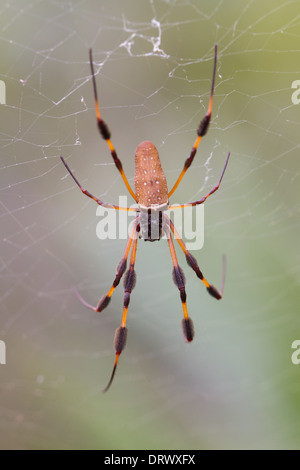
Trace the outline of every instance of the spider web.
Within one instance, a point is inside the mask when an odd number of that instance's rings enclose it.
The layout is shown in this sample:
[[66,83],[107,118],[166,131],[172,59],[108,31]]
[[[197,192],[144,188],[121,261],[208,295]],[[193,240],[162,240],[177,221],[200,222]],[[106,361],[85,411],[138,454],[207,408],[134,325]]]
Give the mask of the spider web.
[[[34,0],[27,2],[8,0],[1,5],[1,78],[6,88],[6,104],[1,104],[1,296],[0,339],[6,345],[6,365],[0,365],[1,448],[199,449],[216,448],[299,448],[299,370],[291,361],[291,343],[300,338],[299,307],[299,105],[292,103],[292,83],[299,78],[299,10],[297,1],[261,0],[244,1],[132,0],[127,2],[82,0],[56,1]],[[221,253],[227,253],[227,275],[224,297],[220,303],[209,297],[200,282],[188,267],[178,247],[178,259],[186,274],[189,312],[195,323],[196,335],[193,344],[184,345],[180,324],[182,314],[178,292],[172,282],[170,257],[166,243],[139,243],[136,263],[137,281],[130,305],[128,321],[129,335],[110,394],[99,393],[109,377],[114,359],[112,339],[121,319],[123,291],[121,284],[107,309],[98,316],[82,307],[72,292],[73,284],[87,301],[93,304],[109,289],[125,245],[124,240],[99,240],[96,236],[96,205],[82,196],[58,159],[62,154],[82,184],[101,199],[115,204],[127,191],[97,130],[88,57],[89,46],[93,51],[101,111],[112,132],[112,138],[129,180],[133,185],[135,147],[143,140],[151,140],[157,146],[169,184],[174,183],[194,142],[197,127],[208,105],[215,42],[219,49],[213,116],[209,132],[201,142],[195,161],[172,199],[172,203],[191,201],[203,196],[216,184],[230,149],[231,159],[221,187],[205,204],[205,242],[202,250],[194,253],[206,277],[215,285],[221,284]]]

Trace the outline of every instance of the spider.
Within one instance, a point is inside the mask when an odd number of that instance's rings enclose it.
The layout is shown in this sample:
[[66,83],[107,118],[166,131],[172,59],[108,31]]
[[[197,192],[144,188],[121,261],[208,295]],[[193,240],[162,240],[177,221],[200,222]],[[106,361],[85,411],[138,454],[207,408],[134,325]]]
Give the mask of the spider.
[[[65,167],[83,194],[94,200],[99,205],[117,210],[135,211],[136,213],[123,255],[116,269],[116,276],[108,293],[101,298],[96,307],[87,303],[75,289],[75,292],[80,301],[87,307],[96,312],[100,312],[108,306],[112,295],[124,274],[124,296],[122,320],[115,333],[114,343],[115,353],[115,361],[109,381],[103,392],[107,391],[111,385],[114,378],[119,358],[126,344],[128,330],[126,326],[127,315],[131,293],[136,283],[135,263],[138,239],[142,238],[146,241],[152,242],[161,239],[164,233],[166,234],[173,265],[173,280],[179,291],[183,310],[182,328],[185,341],[192,342],[194,335],[194,328],[192,319],[188,315],[186,300],[185,281],[184,273],[178,262],[173,240],[174,235],[185,256],[187,263],[193,270],[206,287],[209,294],[218,300],[222,298],[225,278],[225,263],[223,259],[223,278],[220,290],[209,283],[203,275],[194,256],[187,249],[179,235],[173,223],[165,212],[168,209],[176,209],[203,204],[209,196],[218,190],[224,175],[230,155],[228,153],[220,179],[215,187],[199,200],[179,205],[169,205],[169,198],[174,193],[186,172],[193,162],[200,141],[207,132],[211,117],[216,70],[217,58],[217,45],[214,46],[214,62],[210,98],[207,111],[197,130],[197,137],[181,172],[172,189],[168,191],[166,178],[162,168],[158,152],[154,144],[149,141],[144,141],[138,145],[135,155],[135,193],[131,188],[111,140],[111,134],[100,114],[92,54],[92,49],[89,50],[89,55],[98,128],[101,135],[108,145],[114,162],[129,192],[137,204],[137,208],[121,207],[103,202],[92,194],[80,184],[62,156],[60,157]],[[130,249],[131,251],[129,268],[126,270]]]

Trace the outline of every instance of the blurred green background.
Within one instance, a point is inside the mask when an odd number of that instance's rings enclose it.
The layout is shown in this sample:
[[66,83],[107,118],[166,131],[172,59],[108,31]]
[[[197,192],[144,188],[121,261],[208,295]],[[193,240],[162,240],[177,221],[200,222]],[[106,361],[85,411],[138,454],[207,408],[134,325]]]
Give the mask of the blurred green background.
[[[299,240],[299,105],[292,104],[292,82],[300,79],[299,25],[299,2],[275,0],[191,1],[142,0],[7,1],[2,5],[0,46],[1,56],[0,79],[6,83],[6,105],[1,105],[1,294],[0,339],[6,343],[7,365],[0,365],[0,448],[5,449],[161,449],[300,448],[300,366],[291,364],[292,342],[300,337],[299,302],[300,259]],[[106,395],[100,393],[108,380],[114,360],[113,337],[121,318],[123,290],[120,286],[107,310],[97,315],[81,306],[71,290],[74,284],[87,301],[94,305],[110,286],[125,244],[124,240],[98,240],[96,236],[96,204],[80,195],[58,158],[62,153],[82,183],[103,200],[118,204],[118,196],[127,192],[97,131],[87,49],[93,47],[101,109],[129,180],[133,183],[135,147],[143,140],[152,140],[158,148],[170,187],[174,182],[195,139],[195,131],[206,110],[210,91],[214,43],[218,43],[219,51],[213,117],[209,132],[201,144],[192,169],[187,173],[172,202],[187,202],[207,193],[218,180],[228,151],[232,156],[220,190],[205,204],[205,241],[203,249],[194,253],[206,277],[215,285],[220,286],[222,252],[227,254],[227,275],[224,297],[220,303],[211,298],[178,251],[179,261],[187,276],[188,309],[197,331],[193,344],[184,344],[180,324],[182,313],[178,292],[171,279],[171,261],[166,243],[139,243],[137,257],[137,286],[133,293],[128,316],[128,343],[121,357],[114,384]]]

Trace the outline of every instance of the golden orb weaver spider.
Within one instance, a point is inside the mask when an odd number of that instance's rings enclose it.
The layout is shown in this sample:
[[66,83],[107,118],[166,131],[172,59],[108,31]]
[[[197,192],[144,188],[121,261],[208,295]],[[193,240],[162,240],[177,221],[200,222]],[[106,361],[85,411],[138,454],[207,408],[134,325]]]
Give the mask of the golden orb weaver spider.
[[[114,162],[129,192],[138,205],[137,209],[121,207],[103,202],[81,186],[62,156],[60,157],[65,167],[83,194],[87,196],[103,207],[137,212],[122,258],[117,267],[115,279],[107,294],[103,296],[95,307],[89,304],[75,291],[78,298],[85,306],[96,312],[101,312],[109,304],[112,294],[119,283],[124,273],[124,296],[122,320],[120,327],[116,330],[114,342],[115,352],[115,361],[110,379],[103,392],[108,390],[114,378],[120,355],[125,347],[128,331],[126,326],[127,314],[131,293],[135,286],[136,280],[135,263],[138,238],[142,238],[146,241],[154,241],[162,238],[163,233],[166,234],[173,265],[173,280],[179,291],[183,310],[182,328],[185,340],[191,342],[194,336],[194,325],[188,314],[186,301],[185,278],[182,268],[179,266],[173,240],[174,235],[186,257],[187,264],[193,269],[197,276],[205,285],[209,294],[218,300],[222,298],[225,279],[225,265],[223,261],[223,275],[222,284],[219,290],[207,281],[200,270],[196,260],[187,249],[179,235],[173,223],[165,212],[169,208],[174,209],[183,208],[203,204],[209,196],[218,190],[225,172],[230,155],[228,153],[221,176],[216,186],[200,200],[183,204],[170,206],[169,201],[170,196],[174,193],[186,172],[191,165],[202,137],[207,133],[211,117],[217,61],[217,45],[215,45],[214,54],[214,64],[209,104],[206,114],[200,123],[197,132],[197,137],[181,172],[172,189],[168,191],[166,178],[162,168],[158,152],[154,144],[146,140],[138,145],[135,155],[135,194],[132,189],[123,170],[122,164],[111,141],[111,134],[100,114],[94,69],[91,48],[89,54],[98,129],[109,148]],[[129,269],[126,271],[130,248],[131,252]]]

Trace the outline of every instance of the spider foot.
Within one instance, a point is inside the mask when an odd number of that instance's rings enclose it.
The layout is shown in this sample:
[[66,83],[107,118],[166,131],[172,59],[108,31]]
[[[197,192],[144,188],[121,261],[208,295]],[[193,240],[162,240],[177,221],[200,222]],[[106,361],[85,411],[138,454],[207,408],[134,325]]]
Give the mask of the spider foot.
[[[103,296],[101,300],[99,302],[97,306],[97,307],[92,306],[91,304],[87,303],[79,293],[76,287],[72,285],[72,289],[74,293],[78,299],[83,305],[92,310],[96,312],[99,312],[109,304],[110,298],[104,302],[107,296]],[[104,303],[104,307],[103,305]]]

